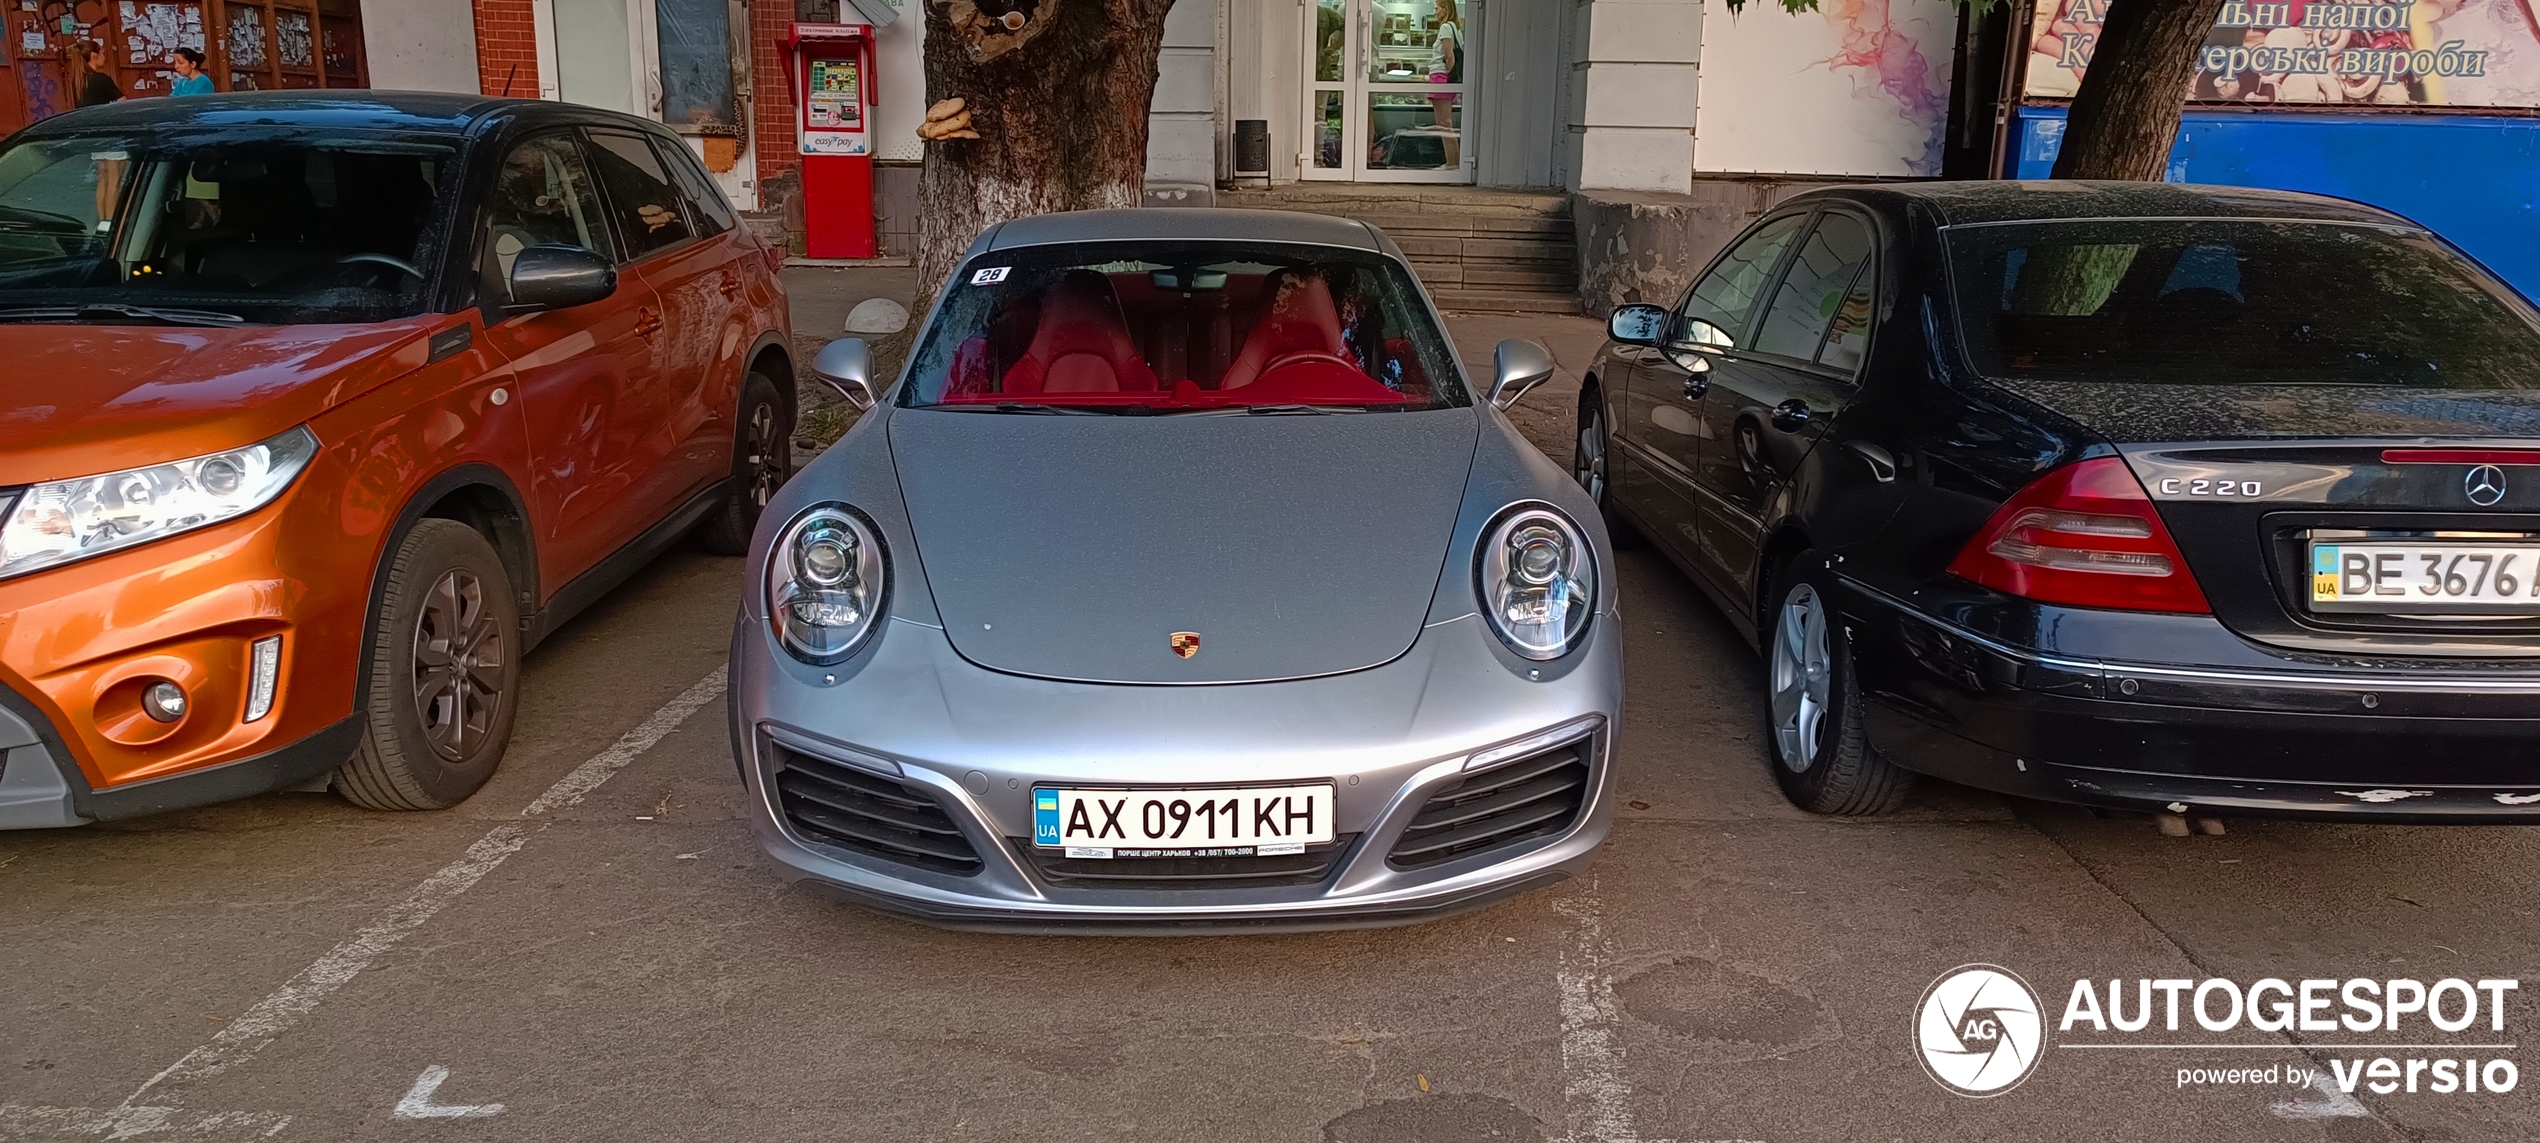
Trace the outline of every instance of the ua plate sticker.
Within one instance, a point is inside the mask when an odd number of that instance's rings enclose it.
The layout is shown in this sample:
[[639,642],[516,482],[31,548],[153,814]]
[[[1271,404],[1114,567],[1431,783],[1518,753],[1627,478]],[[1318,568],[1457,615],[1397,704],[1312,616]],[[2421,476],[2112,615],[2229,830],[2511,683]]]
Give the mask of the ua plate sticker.
[[1060,800],[1057,791],[1049,789],[1036,789],[1034,800],[1035,828],[1035,845],[1052,846],[1061,845]]

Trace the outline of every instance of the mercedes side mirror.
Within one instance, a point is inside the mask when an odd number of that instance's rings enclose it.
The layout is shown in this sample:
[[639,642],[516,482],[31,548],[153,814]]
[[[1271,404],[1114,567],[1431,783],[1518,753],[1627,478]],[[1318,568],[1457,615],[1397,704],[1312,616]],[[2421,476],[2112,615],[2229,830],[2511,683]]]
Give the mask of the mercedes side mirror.
[[811,371],[822,381],[831,387],[860,412],[870,410],[877,401],[872,381],[872,364],[870,348],[862,338],[845,338],[831,341],[818,352]]
[[1499,342],[1494,351],[1495,374],[1488,399],[1494,407],[1503,410],[1512,406],[1529,391],[1551,376],[1557,365],[1550,351],[1534,341],[1522,339],[1509,339]]
[[1654,346],[1659,343],[1669,317],[1668,311],[1658,306],[1637,303],[1619,306],[1609,318],[1609,338],[1623,344]]
[[505,312],[520,313],[571,308],[605,300],[614,294],[618,281],[615,268],[602,256],[576,245],[542,244],[523,248],[514,259],[506,281],[509,300]]

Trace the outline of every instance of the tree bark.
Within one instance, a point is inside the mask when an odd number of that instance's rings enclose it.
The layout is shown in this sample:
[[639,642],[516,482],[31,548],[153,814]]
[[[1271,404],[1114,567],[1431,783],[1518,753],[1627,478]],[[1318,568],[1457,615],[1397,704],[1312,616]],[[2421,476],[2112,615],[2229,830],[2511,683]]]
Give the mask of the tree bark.
[[2223,0],[2112,0],[2069,114],[2052,176],[2058,179],[2162,181],[2195,73],[2196,56],[2218,18]]
[[929,140],[921,175],[918,268],[920,305],[931,301],[947,274],[979,233],[1004,220],[1054,211],[1137,206],[1142,199],[1150,105],[1157,77],[1164,16],[1172,0],[926,0],[924,50],[927,96],[931,108],[961,98],[969,127],[981,137]]

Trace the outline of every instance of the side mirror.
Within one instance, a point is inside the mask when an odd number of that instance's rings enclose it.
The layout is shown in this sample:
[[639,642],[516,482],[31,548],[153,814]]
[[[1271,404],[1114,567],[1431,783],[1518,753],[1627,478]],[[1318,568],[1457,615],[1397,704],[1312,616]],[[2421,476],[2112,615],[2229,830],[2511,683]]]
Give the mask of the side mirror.
[[604,300],[614,295],[618,281],[615,268],[603,257],[582,247],[553,244],[527,246],[515,257],[506,283],[509,297],[506,313],[521,313],[571,308]]
[[1556,361],[1548,350],[1534,341],[1522,339],[1506,339],[1497,344],[1494,353],[1495,374],[1488,398],[1493,407],[1504,410],[1512,406],[1530,390],[1551,376],[1556,367]]
[[811,368],[815,376],[835,390],[860,412],[870,410],[877,400],[872,382],[871,351],[862,338],[845,338],[831,341],[819,351]]
[[1609,318],[1609,338],[1623,344],[1655,346],[1660,340],[1669,317],[1669,312],[1658,306],[1636,303],[1618,307]]

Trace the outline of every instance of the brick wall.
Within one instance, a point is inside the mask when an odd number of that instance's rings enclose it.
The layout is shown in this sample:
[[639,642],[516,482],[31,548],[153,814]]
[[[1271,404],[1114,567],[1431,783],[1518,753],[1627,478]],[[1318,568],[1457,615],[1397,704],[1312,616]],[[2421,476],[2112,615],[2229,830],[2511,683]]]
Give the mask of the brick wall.
[[540,84],[532,0],[473,0],[481,90],[484,95],[503,96],[508,81],[510,95],[519,98],[537,98]]
[[792,4],[763,1],[749,5],[755,155],[763,205],[775,205],[765,193],[771,182],[792,174],[800,163],[796,145],[796,115],[790,82],[790,55],[783,44],[794,15]]

